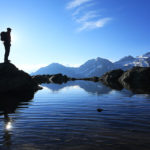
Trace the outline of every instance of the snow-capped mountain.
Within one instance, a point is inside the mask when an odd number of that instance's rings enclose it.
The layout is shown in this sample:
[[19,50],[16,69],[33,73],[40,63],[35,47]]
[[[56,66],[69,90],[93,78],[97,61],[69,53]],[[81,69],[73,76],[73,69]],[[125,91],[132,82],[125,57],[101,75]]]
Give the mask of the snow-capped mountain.
[[35,75],[40,74],[38,75],[45,74],[56,74],[61,73],[65,75],[69,75],[68,76],[70,75],[70,77],[76,77],[74,76],[79,77],[78,74],[76,74],[75,68],[69,67],[67,67],[58,63],[53,63],[45,67],[43,67],[36,71],[37,72],[32,73],[32,75]]
[[89,60],[78,68],[77,71],[79,75],[79,73],[82,74],[86,75],[85,77],[99,76],[108,71],[112,69],[113,67],[113,63],[106,59],[105,59],[98,57],[99,58]]
[[141,56],[143,57],[150,58],[150,52],[147,53]]
[[127,56],[120,59],[120,60],[115,62],[114,64],[116,68],[120,68],[125,65],[128,64],[132,63],[135,59],[135,58],[131,56]]
[[120,68],[124,70],[126,70],[136,66],[145,67],[149,67],[150,65],[150,52],[145,54],[144,55],[135,57],[129,56],[127,56],[114,63],[114,67],[116,68]]
[[113,63],[110,61],[109,60],[98,57],[99,58],[89,60],[79,67],[75,68],[71,67],[67,67],[57,63],[53,63],[45,67],[41,68],[34,73],[32,73],[32,75],[45,74],[54,74],[61,73],[66,75],[70,77],[74,77],[79,78],[87,77],[100,76],[109,71],[115,69],[120,69],[118,68],[125,70],[129,69],[135,66],[146,67],[150,67],[150,52],[149,52],[145,54],[137,57],[129,56],[124,57],[118,61],[117,61]]
[[32,75],[45,74],[54,74],[61,73],[70,77],[76,77],[81,78],[85,77],[100,76],[106,72],[112,69],[113,67],[113,63],[106,59],[101,58],[97,57],[99,58],[89,60],[79,67],[75,68],[71,67],[67,67],[57,63],[53,63],[45,67],[41,68],[35,72],[33,73],[32,74]]

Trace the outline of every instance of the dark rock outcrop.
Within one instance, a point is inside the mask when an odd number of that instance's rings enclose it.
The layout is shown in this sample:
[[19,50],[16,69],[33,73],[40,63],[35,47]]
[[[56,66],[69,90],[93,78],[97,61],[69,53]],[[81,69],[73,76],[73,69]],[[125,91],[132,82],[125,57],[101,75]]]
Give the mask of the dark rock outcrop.
[[132,88],[143,88],[150,87],[150,67],[135,67],[129,70],[125,71],[119,79],[119,82],[123,84],[123,85],[127,83],[128,84],[130,84]]
[[56,83],[61,84],[62,83],[66,83],[69,79],[66,75],[58,74],[51,76],[49,79],[51,83]]
[[32,76],[32,79],[38,84],[46,83],[50,83],[50,79],[49,81],[50,77],[54,76],[52,75],[34,75],[36,76]]
[[111,87],[112,88],[120,90],[123,88],[130,90],[135,93],[150,93],[150,67],[133,67],[133,68],[128,70],[124,72],[125,71],[118,69],[120,70],[114,70],[107,73],[100,77],[100,81],[106,85]]
[[0,93],[11,92],[18,92],[18,93],[20,92],[33,91],[33,92],[37,90],[38,90],[38,84],[32,80],[32,77],[23,71],[18,69],[17,67],[16,69],[16,66],[10,63],[1,63],[0,66]]
[[121,83],[123,87],[129,90],[130,90],[135,93],[148,94],[150,93],[150,67],[135,67],[129,70],[124,72],[122,76],[119,78],[119,82]]
[[100,81],[106,85],[109,86],[114,89],[121,90],[123,89],[123,86],[120,84],[118,79],[121,77],[124,72],[123,70],[119,69],[115,70],[113,70],[104,74],[104,75],[99,78]]
[[104,75],[100,77],[100,79],[101,81],[109,83],[110,82],[118,82],[118,80],[122,75],[124,72],[123,70],[119,69],[115,70],[113,70],[104,74]]
[[48,83],[55,83],[60,84],[65,83],[68,81],[79,80],[92,81],[97,82],[101,81],[105,85],[117,90],[121,90],[124,88],[125,88],[134,92],[135,93],[150,93],[150,78],[149,80],[150,74],[150,68],[148,67],[135,67],[131,69],[126,71],[120,70],[122,69],[113,70],[104,74],[104,75],[100,77],[82,78],[77,78],[79,79],[67,77],[68,76],[60,74],[48,75],[40,75],[32,76],[32,78],[37,84]]
[[48,83],[55,83],[60,84],[68,82],[66,81],[70,81],[77,80],[75,78],[71,78],[66,76],[66,75],[59,74],[55,74],[53,75],[38,75],[32,76],[32,78],[37,84]]
[[60,74],[46,75],[41,75],[31,76],[23,71],[16,68],[16,66],[10,63],[1,63],[0,66],[0,93],[9,93],[30,92],[34,92],[41,88],[37,85],[44,83],[55,83],[60,84],[68,82],[66,81],[83,80],[92,81],[96,82],[100,81],[106,85],[114,89],[121,90],[124,88],[128,89],[134,92],[135,93],[150,93],[150,67],[135,67],[129,70],[125,71],[121,70],[122,69],[113,70],[104,74],[103,76],[99,77],[85,78],[81,78],[79,79],[67,77],[68,76]]

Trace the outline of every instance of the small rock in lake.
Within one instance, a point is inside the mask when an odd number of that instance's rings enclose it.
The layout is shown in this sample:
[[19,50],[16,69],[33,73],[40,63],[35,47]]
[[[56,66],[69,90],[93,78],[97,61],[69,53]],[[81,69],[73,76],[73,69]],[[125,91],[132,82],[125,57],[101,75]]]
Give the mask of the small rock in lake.
[[98,112],[102,112],[104,110],[100,108],[97,109]]

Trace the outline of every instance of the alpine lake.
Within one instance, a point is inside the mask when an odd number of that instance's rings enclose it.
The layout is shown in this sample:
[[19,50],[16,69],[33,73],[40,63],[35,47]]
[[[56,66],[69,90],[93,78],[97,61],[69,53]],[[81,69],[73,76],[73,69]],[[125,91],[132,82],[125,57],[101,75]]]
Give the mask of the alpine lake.
[[[13,97],[6,95],[0,98],[3,102],[0,107],[0,150],[150,150],[150,94],[136,94],[124,89],[120,91],[114,90],[99,83],[88,81],[70,81],[64,84],[42,84],[43,89],[38,91],[33,95],[28,95],[26,100],[20,96],[20,103]],[[8,106],[6,101],[10,101],[12,103]],[[13,101],[17,102],[14,105]]]

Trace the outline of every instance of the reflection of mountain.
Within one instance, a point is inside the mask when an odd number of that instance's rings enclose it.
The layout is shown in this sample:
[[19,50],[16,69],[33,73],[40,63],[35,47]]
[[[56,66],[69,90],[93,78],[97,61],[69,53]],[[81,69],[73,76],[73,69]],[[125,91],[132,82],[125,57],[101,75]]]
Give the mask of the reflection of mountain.
[[[66,87],[77,86],[78,86],[87,92],[93,94],[101,95],[102,94],[108,94],[113,91],[116,92],[114,91],[119,91],[117,90],[116,90],[104,85],[100,82],[84,81],[70,81],[66,83],[59,85],[61,84],[43,84],[44,87],[46,87],[51,90],[55,92],[55,91],[59,91],[58,92],[64,88]],[[130,97],[134,95],[132,92],[126,89],[122,89],[122,91],[120,88],[119,93],[120,94],[123,96],[128,96]]]
[[110,92],[111,90],[111,89],[105,86],[100,83],[97,82],[97,83],[89,81],[70,81],[64,84],[59,85],[57,84],[44,84],[42,85],[48,88],[53,91],[58,91],[66,87],[73,86],[78,86],[86,91],[86,92],[96,94],[106,94]]

